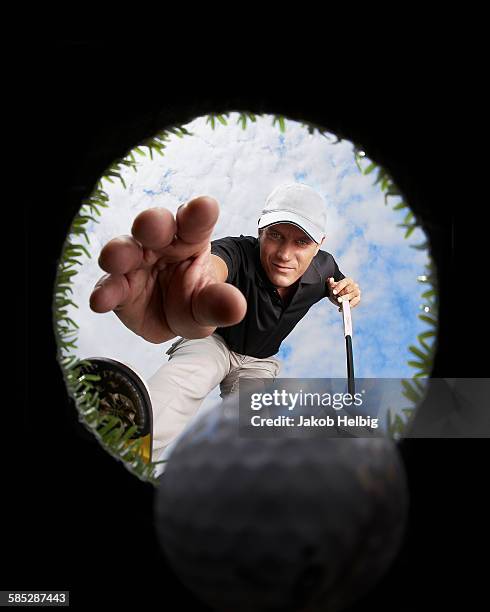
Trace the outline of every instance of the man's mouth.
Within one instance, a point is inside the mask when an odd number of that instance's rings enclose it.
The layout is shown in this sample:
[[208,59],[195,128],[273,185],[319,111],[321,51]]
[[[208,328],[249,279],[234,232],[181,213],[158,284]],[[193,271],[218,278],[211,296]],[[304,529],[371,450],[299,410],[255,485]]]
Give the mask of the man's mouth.
[[282,266],[277,264],[273,262],[273,265],[279,270],[285,272],[291,270],[293,270],[293,268]]

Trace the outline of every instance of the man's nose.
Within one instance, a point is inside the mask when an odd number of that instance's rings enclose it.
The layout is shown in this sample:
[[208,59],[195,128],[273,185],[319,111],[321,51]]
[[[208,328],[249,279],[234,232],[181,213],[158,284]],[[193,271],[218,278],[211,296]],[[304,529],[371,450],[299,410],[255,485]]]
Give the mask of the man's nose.
[[277,253],[279,258],[282,260],[287,261],[291,258],[291,248],[287,245],[282,245],[279,249]]

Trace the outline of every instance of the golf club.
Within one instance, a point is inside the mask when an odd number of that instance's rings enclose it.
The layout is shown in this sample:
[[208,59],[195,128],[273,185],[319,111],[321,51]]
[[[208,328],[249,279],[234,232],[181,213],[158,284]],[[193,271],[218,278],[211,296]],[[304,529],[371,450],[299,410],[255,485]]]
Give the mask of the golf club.
[[352,339],[352,320],[349,299],[344,299],[341,304],[343,320],[344,333],[346,346],[347,364],[348,392],[353,396],[355,393],[354,364],[353,360]]

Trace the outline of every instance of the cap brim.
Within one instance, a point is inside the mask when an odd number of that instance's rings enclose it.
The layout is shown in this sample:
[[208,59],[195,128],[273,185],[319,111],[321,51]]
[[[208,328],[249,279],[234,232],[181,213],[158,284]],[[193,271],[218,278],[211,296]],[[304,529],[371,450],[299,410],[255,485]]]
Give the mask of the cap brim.
[[261,229],[274,224],[283,223],[290,223],[302,229],[312,240],[318,244],[320,243],[325,234],[315,225],[310,221],[292,212],[286,211],[274,211],[272,212],[266,213],[259,219],[258,228]]

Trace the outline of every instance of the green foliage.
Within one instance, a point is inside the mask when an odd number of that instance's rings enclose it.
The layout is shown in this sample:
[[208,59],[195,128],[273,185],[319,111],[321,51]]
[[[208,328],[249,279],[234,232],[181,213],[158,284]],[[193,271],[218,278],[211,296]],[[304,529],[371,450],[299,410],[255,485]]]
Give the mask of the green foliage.
[[279,123],[279,126],[281,133],[285,133],[286,129],[286,125],[284,116],[279,115],[273,115],[273,121],[272,125],[274,126]]
[[207,116],[206,124],[210,124],[213,130],[215,129],[216,125],[216,119],[223,125],[227,126],[227,122],[226,118],[229,117],[229,113],[220,114],[218,113],[212,113]]
[[254,123],[256,122],[256,115],[252,113],[248,112],[241,112],[237,120],[237,123],[241,123],[243,131],[244,130],[246,129],[247,122],[247,119]]
[[330,144],[337,144],[342,141],[336,136],[331,134],[325,129],[321,128],[313,123],[308,122],[304,122],[300,125],[306,129],[311,136],[317,133],[322,136],[328,140]]
[[[418,281],[429,286],[420,296],[427,302],[421,306],[426,314],[418,314],[419,319],[430,325],[433,329],[419,334],[417,338],[419,346],[410,345],[408,350],[418,359],[407,359],[407,364],[417,370],[414,374],[412,382],[402,381],[404,388],[403,395],[415,405],[402,410],[408,416],[405,422],[398,414],[394,420],[388,411],[388,432],[395,437],[403,433],[416,406],[422,397],[420,384],[417,379],[429,377],[432,370],[435,351],[435,342],[428,344],[427,339],[435,337],[435,331],[437,324],[438,303],[437,298],[437,279],[433,260],[429,255],[429,262],[426,266],[425,274],[418,277]],[[401,191],[397,188],[387,171],[371,161],[364,169],[365,157],[357,147],[355,153],[356,164],[362,174],[367,175],[377,171],[377,177],[374,184],[380,184],[380,188],[384,192],[385,204],[387,206],[389,197],[402,198],[393,207],[394,211],[409,209],[402,222],[396,225],[405,229],[404,238],[408,239],[416,228],[420,226],[413,213],[403,198]],[[429,245],[425,242],[418,245],[410,245],[410,247],[419,250],[427,250]]]
[[387,428],[389,435],[395,439],[402,437],[406,429],[407,423],[412,417],[414,412],[414,408],[403,408],[402,411],[406,417],[406,421],[405,422],[401,416],[397,414],[393,420],[391,411],[388,411],[387,416]]

